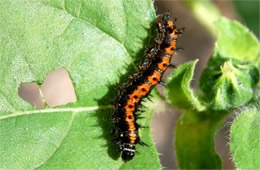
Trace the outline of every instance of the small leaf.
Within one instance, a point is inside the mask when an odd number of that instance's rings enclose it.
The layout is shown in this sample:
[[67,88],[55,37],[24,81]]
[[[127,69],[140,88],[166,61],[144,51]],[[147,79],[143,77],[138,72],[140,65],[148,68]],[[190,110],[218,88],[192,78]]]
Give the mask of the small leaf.
[[232,124],[230,137],[231,135],[230,147],[235,165],[238,169],[260,169],[260,114],[260,109],[258,104],[258,107],[253,107],[249,108],[246,110],[242,111],[242,113],[236,117]]
[[178,164],[180,169],[221,169],[221,161],[214,148],[214,140],[216,131],[221,125],[226,114],[210,112],[211,113],[197,112],[190,111],[185,113],[178,121],[176,129],[176,138],[175,143],[176,147],[176,153]]
[[168,83],[166,89],[166,96],[170,103],[179,108],[186,109],[186,110],[191,109],[196,109],[197,111],[201,111],[205,110],[205,106],[203,106],[195,95],[193,91],[190,87],[191,80],[192,80],[195,67],[195,66],[198,61],[199,60],[195,60],[184,64],[178,67],[168,79]]
[[254,94],[254,89],[256,85],[259,80],[259,74],[258,70],[254,65],[247,62],[242,62],[238,60],[234,59],[222,58],[217,55],[211,58],[209,62],[207,67],[202,74],[200,80],[200,86],[204,93],[208,101],[211,102],[211,108],[215,110],[226,110],[234,108],[243,105],[251,100]]
[[220,56],[223,56],[238,59],[244,61],[249,61],[257,65],[260,61],[260,44],[256,37],[250,32],[247,28],[236,21],[231,21],[223,17],[217,21],[216,24],[219,33],[215,51],[219,53]]

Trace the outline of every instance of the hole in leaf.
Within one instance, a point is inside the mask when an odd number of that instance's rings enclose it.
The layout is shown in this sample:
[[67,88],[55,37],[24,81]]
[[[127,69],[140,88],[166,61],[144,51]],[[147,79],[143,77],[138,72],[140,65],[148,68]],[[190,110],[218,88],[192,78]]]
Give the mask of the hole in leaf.
[[19,88],[18,90],[18,94],[22,99],[26,101],[32,105],[36,108],[44,108],[44,103],[41,96],[39,89],[39,86],[35,83],[21,83]]
[[19,86],[18,92],[19,96],[24,100],[28,102],[37,108],[43,108],[44,106],[45,101],[49,107],[54,107],[67,104],[72,102],[76,102],[76,97],[74,88],[71,80],[69,74],[66,69],[62,68],[53,71],[48,74],[40,88],[36,83],[21,83],[20,88]]
[[75,102],[76,102],[76,97],[73,85],[69,75],[66,69],[62,68],[55,70],[48,74],[44,81],[44,82],[41,87],[42,93],[44,97],[47,104],[51,107],[59,106],[60,105],[64,105],[68,103]]

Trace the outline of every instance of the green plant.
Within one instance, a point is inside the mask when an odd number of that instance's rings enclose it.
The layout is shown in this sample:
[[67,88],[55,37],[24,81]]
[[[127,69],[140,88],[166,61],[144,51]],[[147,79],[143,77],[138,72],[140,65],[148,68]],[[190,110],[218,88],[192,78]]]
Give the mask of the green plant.
[[[167,95],[170,102],[177,107],[185,110],[186,112],[181,118],[176,128],[176,150],[178,162],[180,167],[185,169],[194,168],[221,168],[221,162],[214,149],[214,139],[216,131],[220,128],[225,117],[235,108],[243,106],[253,99],[254,95],[254,90],[259,80],[259,70],[252,61],[258,62],[259,50],[259,43],[251,33],[245,28],[235,21],[230,21],[224,18],[217,20],[217,27],[219,31],[218,40],[216,43],[216,47],[207,66],[201,76],[200,81],[200,87],[204,95],[198,96],[188,87],[192,79],[196,61],[190,62],[179,67],[176,70],[170,78],[167,90]],[[259,136],[254,136],[255,140]],[[239,36],[239,40],[236,38]]]
[[[115,83],[121,78],[118,74],[126,74],[130,70],[124,67],[130,65],[141,56],[150,35],[151,25],[155,18],[155,12],[151,0],[127,1],[112,1],[102,0],[98,1],[24,0],[15,1],[11,0],[1,0],[0,5],[0,101],[0,168],[11,169],[84,168],[93,169],[97,168],[144,169],[161,169],[155,146],[153,145],[149,128],[140,130],[141,137],[151,147],[144,147],[138,146],[137,150],[141,153],[136,156],[134,160],[126,164],[122,162],[109,134],[110,124],[109,118],[112,111],[110,102],[116,94]],[[212,27],[211,22],[204,21],[213,34],[218,36],[215,49],[209,62],[200,79],[200,86],[205,95],[199,95],[189,87],[197,60],[183,64],[169,77],[166,89],[166,100],[155,93],[153,104],[147,103],[148,110],[144,115],[146,119],[140,120],[141,124],[149,125],[152,114],[156,109],[156,105],[165,105],[166,101],[186,112],[179,121],[176,130],[176,151],[180,168],[221,168],[221,161],[214,149],[214,135],[221,125],[225,117],[235,108],[247,105],[254,97],[259,79],[259,55],[260,43],[246,28],[237,22],[221,18],[217,12],[211,16],[212,22],[217,20],[217,27]],[[42,81],[49,72],[60,67],[65,67],[69,72],[73,82],[77,96],[77,102],[63,106],[38,110],[19,98],[17,91],[20,83],[25,82]],[[237,148],[237,135],[243,135],[239,129],[240,122],[244,123],[240,115],[231,130],[231,150],[234,155],[235,164],[243,168],[260,166],[253,161],[257,159],[257,152],[252,153],[253,158],[252,164],[242,163],[243,159],[239,156],[242,151]],[[259,110],[258,105],[252,104],[254,107],[250,114],[242,113],[249,116],[247,129],[254,131],[247,140],[254,141],[253,146],[259,150],[259,141],[256,124],[259,117]],[[190,1],[189,5],[193,10],[197,1]],[[242,144],[248,146],[246,142]]]

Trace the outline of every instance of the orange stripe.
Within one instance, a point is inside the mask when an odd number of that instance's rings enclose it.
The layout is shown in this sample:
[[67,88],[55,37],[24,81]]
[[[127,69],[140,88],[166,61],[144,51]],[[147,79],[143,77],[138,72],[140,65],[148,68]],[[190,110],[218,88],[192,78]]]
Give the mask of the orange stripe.
[[128,99],[127,104],[124,108],[125,108],[126,112],[131,112],[135,111],[135,104],[131,101],[133,100],[129,100]]
[[137,87],[138,91],[142,97],[146,96],[149,91],[150,91],[150,87],[149,84],[145,83],[141,85],[140,85]]
[[163,71],[167,70],[168,66],[170,62],[170,57],[166,56],[165,56],[161,59],[163,60],[159,63],[157,65],[158,68]]
[[148,81],[153,85],[154,85],[158,84],[160,79],[161,79],[161,73],[155,70],[151,76],[148,76]]
[[134,103],[138,103],[139,102],[141,97],[142,97],[138,90],[134,90],[133,93],[128,95],[128,96],[133,102]]
[[132,112],[130,112],[132,114],[128,114],[130,113],[128,112],[127,112],[125,120],[127,121],[125,122],[130,122],[128,123],[133,122],[135,121],[135,118]]
[[174,24],[173,21],[169,20],[168,22],[168,26],[172,29],[174,28]]

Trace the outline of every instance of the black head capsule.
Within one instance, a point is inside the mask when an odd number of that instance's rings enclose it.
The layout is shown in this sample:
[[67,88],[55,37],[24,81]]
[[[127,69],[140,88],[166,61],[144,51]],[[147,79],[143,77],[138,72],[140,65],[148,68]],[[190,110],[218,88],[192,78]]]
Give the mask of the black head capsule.
[[122,160],[126,162],[132,160],[135,155],[136,150],[135,149],[135,145],[129,144],[124,144],[122,150],[122,157],[121,155]]

